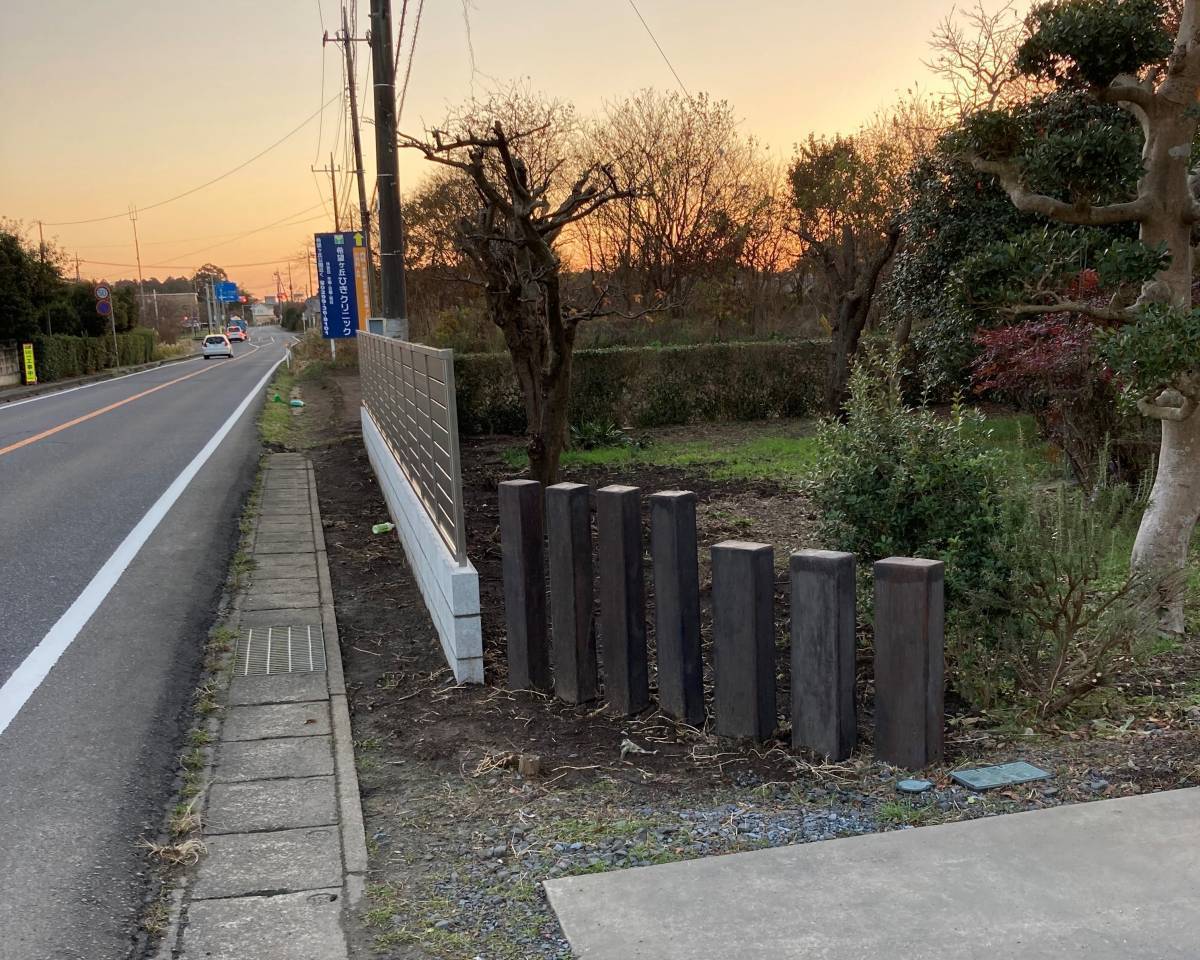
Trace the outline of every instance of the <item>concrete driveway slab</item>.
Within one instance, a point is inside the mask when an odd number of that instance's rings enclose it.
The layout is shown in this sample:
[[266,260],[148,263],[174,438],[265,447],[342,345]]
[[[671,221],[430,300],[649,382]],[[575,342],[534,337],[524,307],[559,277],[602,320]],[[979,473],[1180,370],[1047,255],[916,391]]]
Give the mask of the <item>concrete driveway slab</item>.
[[943,960],[964,957],[992,957],[1007,960],[1194,960],[1200,953],[1200,787],[956,823],[546,882],[546,891],[580,960],[750,960]]

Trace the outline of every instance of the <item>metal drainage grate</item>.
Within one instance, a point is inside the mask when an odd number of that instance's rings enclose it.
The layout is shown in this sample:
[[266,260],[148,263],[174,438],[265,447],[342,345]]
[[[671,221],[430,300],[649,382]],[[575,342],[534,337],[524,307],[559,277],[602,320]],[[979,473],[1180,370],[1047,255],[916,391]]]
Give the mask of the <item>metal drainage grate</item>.
[[322,627],[317,625],[244,628],[239,637],[236,648],[236,675],[241,676],[318,672],[326,670],[325,650]]

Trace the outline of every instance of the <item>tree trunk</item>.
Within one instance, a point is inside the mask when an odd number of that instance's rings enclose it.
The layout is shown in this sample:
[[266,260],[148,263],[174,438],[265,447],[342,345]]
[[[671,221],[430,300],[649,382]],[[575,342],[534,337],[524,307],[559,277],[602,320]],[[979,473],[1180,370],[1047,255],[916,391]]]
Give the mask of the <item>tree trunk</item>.
[[[825,401],[828,414],[840,418],[842,408],[848,394],[848,385],[852,360],[857,344],[858,338],[849,319],[839,316],[836,324],[833,328],[827,372],[826,395]],[[844,311],[839,308],[839,315]]]
[[[1143,515],[1131,557],[1131,569],[1162,579],[1160,626],[1171,633],[1184,632],[1185,578],[1190,542],[1200,514],[1200,415],[1195,414],[1182,421],[1163,421],[1157,470],[1148,505]],[[1155,277],[1176,307],[1190,310],[1193,261],[1190,226],[1180,214],[1191,203],[1185,164],[1169,178],[1161,177],[1163,207],[1157,216],[1142,223],[1141,239],[1149,245],[1166,243],[1172,258],[1168,266]]]
[[1132,554],[1133,569],[1167,577],[1163,590],[1162,626],[1175,634],[1184,631],[1184,582],[1191,538],[1200,515],[1200,414],[1181,421],[1163,421],[1159,461],[1149,504],[1143,516]]
[[571,358],[567,357],[556,370],[541,377],[536,392],[539,411],[539,425],[536,432],[531,425],[528,437],[528,450],[532,477],[544,485],[556,483],[561,456],[567,443],[571,372]]

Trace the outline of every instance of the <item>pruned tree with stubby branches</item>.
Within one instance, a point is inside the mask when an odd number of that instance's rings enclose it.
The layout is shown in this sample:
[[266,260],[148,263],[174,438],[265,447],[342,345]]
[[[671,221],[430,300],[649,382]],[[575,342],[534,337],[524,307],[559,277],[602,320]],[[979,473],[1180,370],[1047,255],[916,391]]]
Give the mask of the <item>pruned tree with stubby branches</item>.
[[[1112,328],[1101,332],[1099,351],[1142,414],[1161,421],[1161,441],[1155,481],[1133,550],[1132,568],[1162,578],[1163,627],[1178,633],[1184,629],[1182,577],[1200,509],[1200,318],[1192,303],[1194,231],[1200,218],[1194,150],[1200,117],[1200,0],[1056,0],[1034,7],[1014,64],[1022,75],[1054,86],[1056,97],[1080,118],[1076,125],[1047,132],[1020,125],[1010,110],[982,110],[968,118],[958,136],[962,154],[979,173],[994,176],[1017,211],[1077,227],[1078,250],[1093,242],[1089,231],[1126,225],[1137,229],[1139,241],[1113,242],[1099,267],[1112,293],[1106,303],[1083,300],[1049,278],[1047,264],[1079,265],[1075,251],[1065,251],[1061,234],[1024,238],[1003,254],[1021,282],[1005,294],[1007,312],[1019,316],[1070,313],[1093,318]],[[1141,151],[1132,176],[1126,169],[1130,136],[1140,137]],[[1115,107],[1134,119],[1129,125],[1109,120],[1103,111]]]
[[547,484],[554,482],[567,438],[573,351],[579,325],[590,318],[613,314],[606,288],[593,289],[586,302],[572,302],[564,290],[559,242],[564,230],[613,201],[635,195],[632,187],[619,184],[611,168],[601,163],[588,164],[570,181],[560,177],[565,160],[540,156],[532,165],[522,151],[545,145],[545,126],[507,130],[500,119],[482,118],[486,110],[455,122],[452,130],[432,130],[427,140],[401,135],[399,145],[420,151],[428,160],[456,170],[470,181],[476,194],[475,208],[456,222],[456,239],[462,253],[470,262],[474,279],[483,289],[489,317],[502,333],[522,390],[527,420],[527,447],[533,478]]

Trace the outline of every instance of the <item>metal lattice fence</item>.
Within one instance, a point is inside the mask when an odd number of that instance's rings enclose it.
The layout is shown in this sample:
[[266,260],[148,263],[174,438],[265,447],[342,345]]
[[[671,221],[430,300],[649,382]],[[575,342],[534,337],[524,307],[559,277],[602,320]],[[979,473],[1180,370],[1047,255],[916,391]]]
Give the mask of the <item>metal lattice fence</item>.
[[452,350],[434,348],[360,331],[357,336],[363,401],[432,522],[459,563],[466,562],[462,485]]

